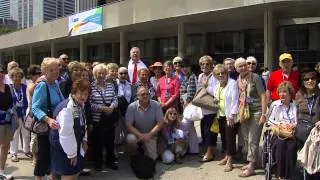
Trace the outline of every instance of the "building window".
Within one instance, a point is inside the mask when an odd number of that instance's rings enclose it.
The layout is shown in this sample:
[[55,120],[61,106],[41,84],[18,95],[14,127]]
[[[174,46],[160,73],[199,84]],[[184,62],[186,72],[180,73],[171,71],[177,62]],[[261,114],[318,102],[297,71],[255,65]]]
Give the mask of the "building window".
[[294,26],[282,27],[280,31],[280,32],[284,33],[283,34],[281,46],[281,50],[304,50],[308,49],[309,34],[309,30],[308,26],[300,25],[302,26]]
[[295,61],[299,67],[308,66],[312,65],[320,61],[320,45],[319,41],[315,41],[320,37],[320,22],[315,24],[310,24],[298,25],[286,26],[280,27],[279,31],[279,35],[280,53],[287,52],[291,53]]
[[88,59],[90,59],[90,61],[97,61],[99,58],[99,47],[96,45],[92,46],[88,46]]
[[203,52],[202,38],[202,34],[192,34],[187,37],[186,52],[187,57],[191,60],[192,64],[197,64],[198,62],[198,60],[201,56]]
[[166,60],[171,60],[178,55],[178,46],[177,37],[169,37],[171,38],[166,38],[158,39],[158,54],[161,59],[165,61]]

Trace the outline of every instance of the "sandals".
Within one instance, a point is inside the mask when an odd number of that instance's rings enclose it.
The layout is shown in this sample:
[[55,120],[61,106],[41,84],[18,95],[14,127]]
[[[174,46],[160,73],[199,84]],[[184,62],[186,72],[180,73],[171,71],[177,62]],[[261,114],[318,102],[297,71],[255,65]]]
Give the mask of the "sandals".
[[218,164],[219,166],[223,166],[227,164],[227,160],[225,159],[221,160]]
[[198,161],[204,163],[206,162],[209,162],[214,160],[214,157],[209,158],[206,156],[203,157],[203,158]]
[[224,173],[225,172],[229,172],[233,170],[233,168],[232,164],[228,163],[225,165]]
[[249,177],[255,175],[255,171],[251,169],[247,168],[247,169],[241,172],[238,176],[241,177]]
[[241,169],[243,171],[247,169],[248,169],[248,164],[243,166],[239,169]]

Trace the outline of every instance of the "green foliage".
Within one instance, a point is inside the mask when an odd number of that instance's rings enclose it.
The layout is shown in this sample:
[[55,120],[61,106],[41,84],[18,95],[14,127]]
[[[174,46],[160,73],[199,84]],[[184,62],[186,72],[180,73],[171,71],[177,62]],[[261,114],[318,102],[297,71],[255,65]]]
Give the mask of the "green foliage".
[[11,33],[9,32],[15,31],[11,29],[6,27],[0,27],[0,36],[4,34]]

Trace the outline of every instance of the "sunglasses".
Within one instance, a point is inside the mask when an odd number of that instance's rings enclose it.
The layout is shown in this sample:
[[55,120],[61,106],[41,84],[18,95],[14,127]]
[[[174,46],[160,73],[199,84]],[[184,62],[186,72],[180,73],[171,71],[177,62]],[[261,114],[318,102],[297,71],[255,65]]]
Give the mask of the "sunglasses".
[[316,78],[315,77],[312,77],[308,78],[303,78],[303,81],[310,81],[308,80],[316,81]]
[[208,66],[211,64],[208,63],[200,63],[200,66],[206,66],[204,65]]
[[150,94],[148,93],[141,93],[140,96],[148,96]]
[[170,112],[169,115],[177,115],[177,113]]
[[256,65],[256,63],[252,62],[247,62],[247,65]]
[[129,73],[125,72],[121,72],[118,74],[123,75],[127,75]]

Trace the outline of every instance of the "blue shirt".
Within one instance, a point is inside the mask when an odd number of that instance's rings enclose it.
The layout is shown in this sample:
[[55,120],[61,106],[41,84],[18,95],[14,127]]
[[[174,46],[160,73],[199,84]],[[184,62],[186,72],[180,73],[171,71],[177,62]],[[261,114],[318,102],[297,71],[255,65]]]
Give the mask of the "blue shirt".
[[[37,119],[39,120],[43,120],[43,118],[47,115],[48,109],[47,98],[47,94],[46,83],[44,82],[40,82],[40,83],[36,85],[33,95],[32,100],[32,112]],[[53,111],[60,102],[64,100],[64,98],[60,90],[59,85],[56,81],[55,83],[51,84],[47,84],[49,89],[51,105],[51,110],[53,113]]]

